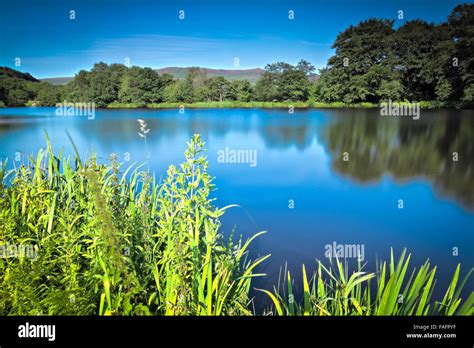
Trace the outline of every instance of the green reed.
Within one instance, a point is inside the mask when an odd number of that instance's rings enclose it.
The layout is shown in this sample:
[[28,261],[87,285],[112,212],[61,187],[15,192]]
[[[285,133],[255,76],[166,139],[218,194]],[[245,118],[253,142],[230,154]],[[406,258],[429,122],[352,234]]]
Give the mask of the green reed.
[[289,271],[285,270],[280,282],[273,292],[261,289],[265,293],[271,298],[274,307],[270,310],[278,315],[314,315],[329,316],[333,315],[346,316],[358,315],[362,316],[375,315],[473,315],[474,292],[470,292],[464,302],[461,296],[462,291],[472,272],[472,267],[463,280],[459,283],[460,265],[457,266],[452,279],[441,301],[431,301],[436,282],[435,277],[437,267],[432,267],[427,260],[418,270],[414,267],[409,273],[409,267],[411,255],[407,255],[405,249],[396,262],[392,250],[390,263],[383,262],[377,265],[377,272],[365,272],[359,261],[357,271],[349,274],[347,265],[338,259],[329,259],[330,267],[325,267],[319,260],[317,264],[317,270],[310,279],[303,264],[302,269],[302,294],[301,299],[295,298],[294,291],[295,283],[291,276]]
[[[0,258],[0,315],[255,315],[250,294],[252,278],[265,275],[256,273],[256,269],[270,254],[251,261],[248,254],[250,243],[265,232],[261,232],[246,240],[224,239],[219,218],[232,206],[217,208],[211,195],[214,189],[213,179],[208,172],[208,162],[203,153],[204,144],[196,134],[188,144],[183,163],[178,166],[171,165],[161,183],[135,163],[124,169],[112,154],[108,164],[98,164],[94,154],[82,162],[74,143],[75,157],[64,157],[61,152],[56,156],[47,137],[46,149],[41,149],[20,167],[7,171],[7,162],[0,167],[0,245],[35,246],[36,259],[23,256]],[[276,315],[473,315],[473,293],[463,300],[461,293],[472,269],[461,282],[459,265],[442,301],[432,301],[436,269],[427,262],[418,270],[413,269],[408,277],[409,256],[404,251],[397,263],[392,255],[389,265],[384,262],[372,273],[364,272],[360,263],[356,272],[349,274],[348,268],[336,259],[327,268],[319,261],[315,274],[310,279],[303,265],[302,298],[297,300],[294,281],[288,271],[273,292],[263,290],[273,301]]]
[[252,261],[248,259],[248,246],[255,236],[246,242],[225,240],[219,230],[220,226],[219,218],[227,208],[215,209],[210,196],[213,188],[212,179],[207,172],[207,159],[202,155],[203,143],[196,134],[189,144],[184,163],[178,167],[170,166],[165,182],[159,183],[139,166],[133,165],[122,172],[115,156],[111,156],[109,165],[99,165],[93,155],[83,163],[77,153],[74,159],[54,156],[50,143],[25,165],[7,173],[5,164],[0,171],[0,244],[17,245],[34,245],[38,250],[36,261],[25,257],[0,258],[0,315],[165,315],[234,315],[249,314],[249,291],[254,269],[265,257]]

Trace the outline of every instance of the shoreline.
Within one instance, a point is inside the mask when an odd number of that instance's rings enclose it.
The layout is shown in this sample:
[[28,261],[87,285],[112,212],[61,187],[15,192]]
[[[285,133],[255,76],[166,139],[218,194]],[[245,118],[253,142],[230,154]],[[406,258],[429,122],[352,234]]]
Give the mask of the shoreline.
[[[103,109],[171,109],[185,107],[183,108],[199,109],[222,108],[242,108],[281,109],[287,109],[291,108],[298,109],[378,109],[383,105],[365,102],[353,104],[347,104],[340,102],[259,102],[240,102],[232,101],[230,102],[206,102],[184,103],[161,103],[157,104],[117,103],[112,103]],[[421,109],[447,109],[470,110],[472,109],[456,104],[442,104],[423,101],[419,103]],[[404,102],[395,102],[401,105],[408,105],[414,103]]]
[[[114,102],[106,106],[100,107],[96,107],[96,109],[108,110],[133,109],[177,109],[181,108],[198,109],[250,109],[254,108],[259,109],[353,109],[378,109],[383,107],[382,103],[377,104],[365,102],[352,104],[348,104],[340,102],[247,102],[229,101],[219,102],[212,102],[175,103],[153,103],[149,104],[133,103],[120,103]],[[418,102],[392,102],[392,104],[397,104],[401,106],[419,104],[420,109],[425,110],[445,109],[458,110],[473,110],[473,108],[459,103],[444,103],[424,101]],[[12,108],[35,107],[41,108],[44,107],[57,107],[57,105],[36,105],[29,104],[20,106],[1,106],[0,109]]]

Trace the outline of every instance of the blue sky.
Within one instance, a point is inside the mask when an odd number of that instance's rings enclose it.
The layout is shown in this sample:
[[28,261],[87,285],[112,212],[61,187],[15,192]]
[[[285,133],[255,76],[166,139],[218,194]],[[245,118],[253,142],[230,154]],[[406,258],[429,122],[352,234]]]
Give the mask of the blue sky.
[[[397,19],[397,10],[403,10],[405,20],[420,18],[432,22],[442,22],[460,1],[442,0],[282,0],[192,1],[134,0],[0,0],[0,66],[7,66],[30,73],[37,78],[71,76],[83,69],[90,69],[96,61],[123,63],[127,57],[131,64],[156,68],[171,66],[203,66],[213,68],[234,69],[234,57],[239,59],[240,69],[262,67],[266,64],[277,61],[296,63],[301,59],[309,60],[318,68],[323,67],[332,53],[331,45],[338,34],[350,25],[371,17]],[[185,20],[180,20],[178,16],[180,10],[185,10]],[[288,10],[294,10],[294,20],[288,20]],[[76,15],[74,20],[69,19],[69,10],[74,10]],[[21,67],[15,67],[15,57],[21,58]],[[397,20],[395,25],[402,25],[403,21]]]

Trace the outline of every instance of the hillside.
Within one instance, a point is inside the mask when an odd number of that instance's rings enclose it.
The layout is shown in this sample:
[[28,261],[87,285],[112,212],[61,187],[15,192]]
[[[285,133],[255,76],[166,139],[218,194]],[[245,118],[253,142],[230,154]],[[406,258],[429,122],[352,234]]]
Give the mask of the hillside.
[[0,107],[10,106],[14,107],[16,106],[33,105],[50,106],[55,104],[60,98],[60,91],[61,87],[50,84],[39,80],[35,78],[29,73],[25,73],[6,67],[0,67]]
[[21,80],[23,80],[31,82],[41,82],[28,73],[23,73],[19,71],[6,67],[0,67],[0,78],[13,78]]
[[[63,99],[92,100],[99,107],[107,107],[111,105],[130,105],[141,106],[150,104],[183,102],[187,103],[225,101],[249,102],[254,101],[306,101],[310,91],[310,82],[316,75],[307,76],[303,70],[281,61],[278,66],[270,66],[267,70],[276,69],[272,81],[259,79],[267,72],[262,69],[240,69],[236,70],[197,68],[206,73],[207,78],[203,79],[202,74],[191,73],[191,68],[169,67],[156,70],[138,67],[129,68],[119,64],[107,64],[100,61],[89,71],[81,71],[73,78],[66,77],[37,80],[32,75],[9,68],[0,68],[0,107],[32,105],[41,106],[52,106]],[[104,85],[114,87],[107,90]],[[263,81],[259,84],[254,84],[258,81]]]
[[[259,68],[251,69],[241,69],[237,70],[223,69],[217,69],[203,68],[206,72],[209,77],[222,76],[229,80],[234,80],[238,79],[247,80],[251,82],[251,83],[255,83],[264,71],[264,70]],[[154,70],[160,74],[168,73],[178,79],[183,79],[186,75],[189,68],[183,67],[165,67],[167,68],[156,69]],[[72,80],[74,77],[58,77],[54,78],[46,78],[41,80],[50,83],[54,85],[63,85]]]
[[[233,80],[238,79],[251,81],[250,82],[254,84],[265,70],[259,68],[251,69],[242,69],[236,70],[224,69],[220,69],[200,68],[206,71],[208,77],[222,76],[229,80]],[[168,68],[156,69],[159,74],[167,73],[172,75],[176,78],[181,79],[185,77],[187,72],[189,68],[177,67],[166,67]]]
[[[206,71],[208,77],[222,76],[227,79],[232,81],[238,79],[243,80],[247,80],[253,84],[255,84],[259,77],[263,74],[264,70],[260,68],[232,70],[233,69],[220,69],[200,68]],[[154,70],[160,74],[167,73],[178,79],[183,79],[186,75],[189,68],[187,67],[165,67],[167,68],[156,69]],[[50,83],[54,85],[63,85],[67,83],[73,79],[73,77],[57,77],[53,78],[47,78],[41,79],[41,81]],[[318,79],[320,75],[314,74],[309,75],[309,81],[314,81]]]
[[42,82],[46,82],[51,84],[54,85],[64,85],[66,84],[74,78],[72,77],[58,77],[56,78],[47,78],[41,79]]

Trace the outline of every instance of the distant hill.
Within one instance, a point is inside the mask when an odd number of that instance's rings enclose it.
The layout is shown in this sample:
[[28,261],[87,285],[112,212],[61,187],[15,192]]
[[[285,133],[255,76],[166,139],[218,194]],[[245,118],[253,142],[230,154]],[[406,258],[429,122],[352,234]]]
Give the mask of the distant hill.
[[[238,79],[248,80],[252,83],[255,83],[264,71],[264,70],[259,68],[251,69],[242,69],[236,70],[201,68],[205,70],[208,76],[209,77],[222,76],[229,80],[233,80]],[[156,69],[154,70],[160,74],[168,73],[178,79],[183,79],[186,75],[189,68],[183,67],[165,67],[167,68]],[[45,78],[40,81],[48,82],[54,85],[61,85],[65,84],[73,79],[73,77],[58,77],[54,78]]]
[[[259,68],[251,69],[242,69],[236,70],[224,69],[220,69],[200,68],[206,71],[208,77],[222,76],[229,80],[233,80],[237,79],[248,80],[252,83],[255,83],[262,74],[263,74],[264,70]],[[175,78],[182,79],[185,77],[187,72],[189,68],[177,67],[166,67],[168,68],[155,69],[160,74],[167,73],[173,75]]]
[[23,73],[19,71],[6,67],[0,67],[0,78],[9,78],[7,77],[33,82],[39,82],[41,81],[37,79],[28,73]]
[[[254,84],[262,74],[263,74],[264,70],[260,68],[248,69],[240,69],[236,70],[228,69],[220,69],[200,68],[206,71],[208,77],[222,76],[229,80],[241,79],[242,80],[247,80]],[[189,68],[187,67],[165,67],[167,68],[156,69],[154,70],[160,74],[168,73],[178,79],[184,79]],[[67,83],[73,79],[73,77],[58,77],[54,78],[45,78],[40,80],[46,82],[56,85],[63,85]],[[314,81],[318,79],[320,75],[312,74],[308,76],[310,81]]]
[[45,78],[40,80],[43,82],[47,82],[53,85],[64,85],[66,84],[74,78],[72,77],[59,77],[55,78]]

